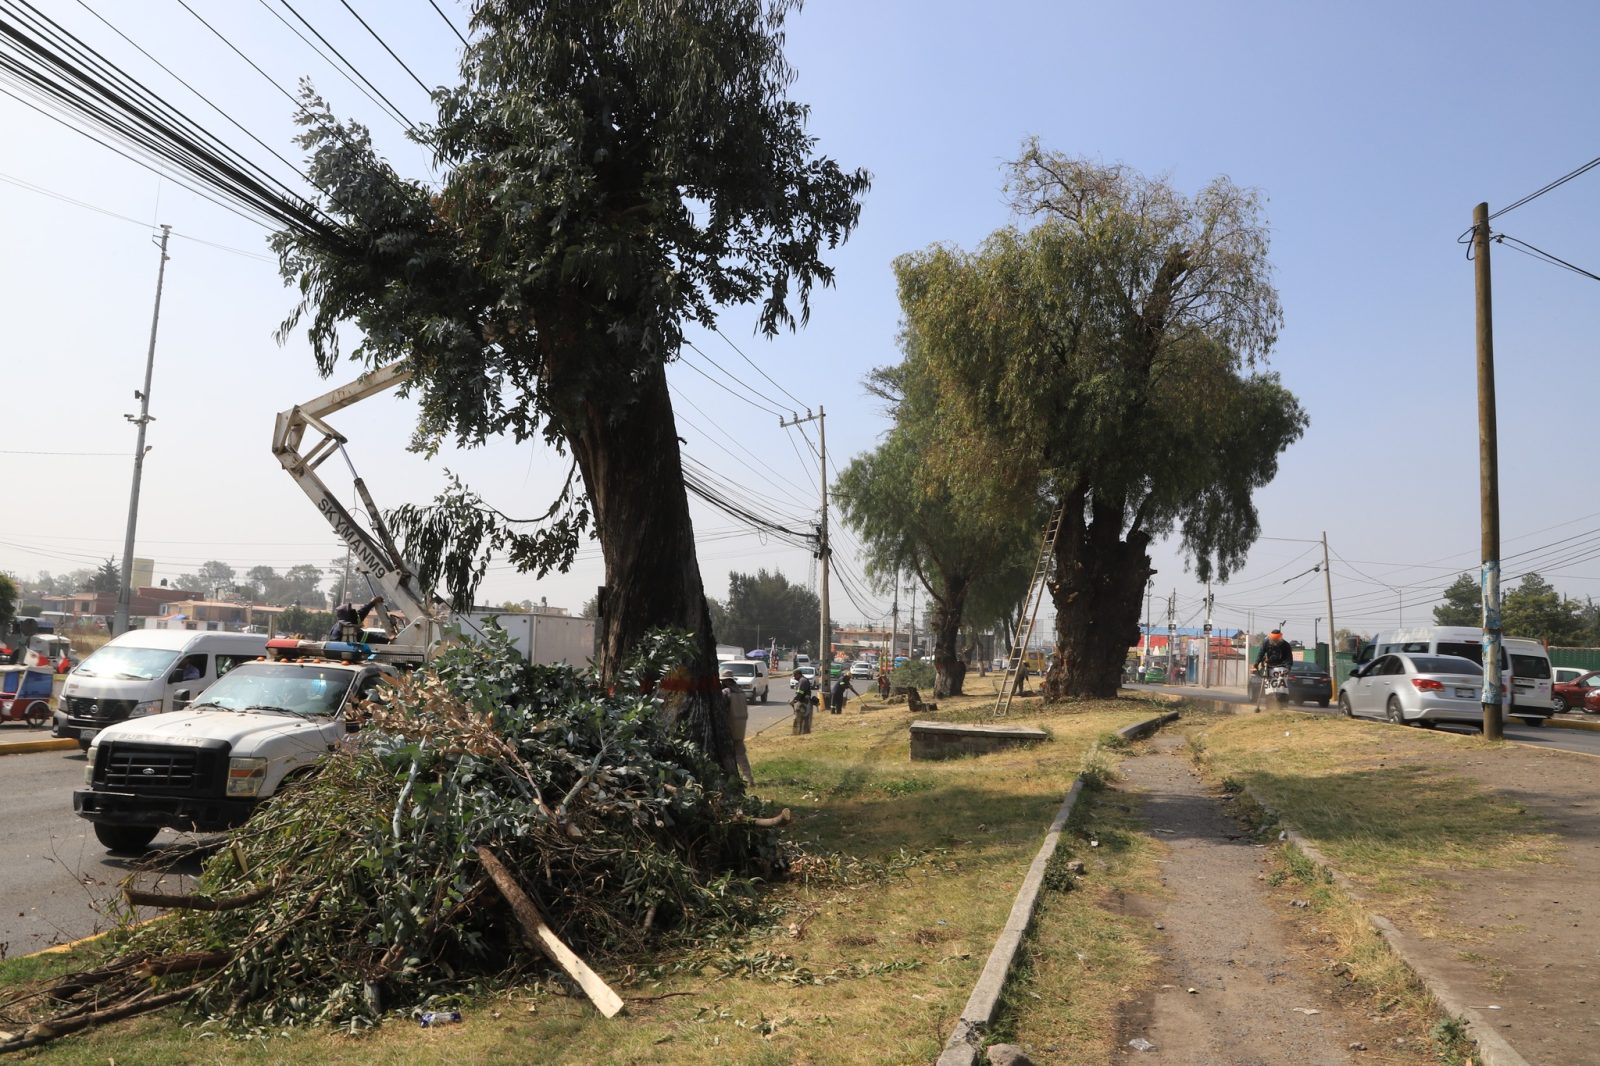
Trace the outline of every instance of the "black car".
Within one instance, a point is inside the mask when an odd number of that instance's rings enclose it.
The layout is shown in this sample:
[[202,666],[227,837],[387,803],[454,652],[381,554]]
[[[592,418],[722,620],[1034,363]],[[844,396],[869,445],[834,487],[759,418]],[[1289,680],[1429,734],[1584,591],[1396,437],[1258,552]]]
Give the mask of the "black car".
[[1327,671],[1313,661],[1297,661],[1292,663],[1288,680],[1289,700],[1296,703],[1314,702],[1323,707],[1329,706],[1330,701],[1331,679]]
[[[1295,661],[1290,664],[1288,683],[1288,701],[1292,703],[1305,703],[1314,702],[1323,707],[1329,706],[1331,697],[1331,680],[1326,670],[1313,661]],[[1249,698],[1255,699],[1259,690],[1261,676],[1252,673],[1249,678]]]

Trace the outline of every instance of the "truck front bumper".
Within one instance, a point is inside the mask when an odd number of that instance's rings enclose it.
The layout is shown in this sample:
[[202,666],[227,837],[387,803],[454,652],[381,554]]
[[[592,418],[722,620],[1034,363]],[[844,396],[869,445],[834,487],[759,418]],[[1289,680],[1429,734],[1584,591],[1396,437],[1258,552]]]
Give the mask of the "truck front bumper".
[[78,789],[73,792],[74,813],[92,822],[113,825],[152,826],[202,832],[217,832],[243,825],[255,810],[258,801],[254,799],[149,796],[128,793]]

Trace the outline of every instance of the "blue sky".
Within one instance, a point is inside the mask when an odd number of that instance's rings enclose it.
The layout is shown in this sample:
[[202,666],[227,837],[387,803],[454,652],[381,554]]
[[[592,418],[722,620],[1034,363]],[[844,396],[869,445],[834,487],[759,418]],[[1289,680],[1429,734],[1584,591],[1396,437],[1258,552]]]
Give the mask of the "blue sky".
[[[1271,363],[1311,413],[1310,432],[1283,457],[1279,479],[1259,495],[1264,537],[1230,585],[1217,587],[1219,625],[1285,620],[1299,637],[1325,612],[1307,541],[1329,533],[1339,623],[1366,630],[1426,617],[1425,601],[1478,558],[1472,269],[1456,241],[1478,200],[1501,206],[1599,154],[1594,118],[1596,13],[1585,5],[1134,3],[813,3],[792,19],[788,47],[822,152],[875,174],[857,235],[833,256],[839,284],[816,298],[810,327],[770,342],[753,336],[748,312],[729,311],[722,331],[791,393],[828,409],[828,446],[837,466],[874,443],[887,424],[859,383],[870,367],[897,359],[893,257],[940,241],[970,247],[1007,221],[1000,167],[1031,134],[1049,148],[1163,174],[1190,193],[1219,173],[1264,191],[1286,324]],[[142,375],[156,262],[147,230],[0,180],[0,214],[14,250],[0,265],[6,310],[7,468],[50,502],[0,538],[0,568],[65,571],[120,552],[133,429],[122,420]],[[324,389],[300,340],[279,347],[271,333],[292,303],[272,263],[181,239],[174,242],[161,325],[139,547],[170,577],[217,556],[240,567],[329,561],[334,539],[268,453],[273,413]],[[1494,253],[1503,529],[1508,576],[1535,565],[1571,596],[1600,595],[1600,561],[1580,559],[1600,523],[1583,475],[1596,320],[1595,282],[1496,247]],[[0,96],[0,174],[193,238],[263,254],[262,231]],[[672,369],[689,455],[799,520],[817,505],[805,445],[745,399],[744,381],[761,386],[771,408],[793,407],[719,337],[705,337],[689,362],[741,379],[727,392],[686,366]],[[542,510],[562,462],[538,449],[503,444],[430,463],[404,453],[410,407],[376,399],[341,416],[355,460],[384,506],[430,497],[449,466],[510,513]],[[291,160],[291,105],[171,0],[147,0],[138,16],[103,8],[116,25]],[[428,158],[259,6],[196,0],[192,5],[285,85],[308,73],[341,111],[368,121],[403,173],[426,177]],[[1598,272],[1599,170],[1497,221],[1496,228]],[[424,0],[357,6],[427,83],[450,81],[457,43]],[[805,554],[740,532],[727,518],[695,511],[709,593],[725,595],[728,569],[779,568],[800,583],[812,578]],[[424,95],[333,0],[296,5],[413,118],[427,115]],[[72,2],[40,6],[231,143],[244,137]],[[542,581],[496,569],[484,595],[577,607],[602,579],[592,548],[568,574]],[[1156,552],[1158,600],[1176,588],[1181,622],[1194,618],[1202,592],[1169,545]],[[888,602],[864,590],[848,534],[837,543],[861,603],[834,594],[839,621],[875,620]]]

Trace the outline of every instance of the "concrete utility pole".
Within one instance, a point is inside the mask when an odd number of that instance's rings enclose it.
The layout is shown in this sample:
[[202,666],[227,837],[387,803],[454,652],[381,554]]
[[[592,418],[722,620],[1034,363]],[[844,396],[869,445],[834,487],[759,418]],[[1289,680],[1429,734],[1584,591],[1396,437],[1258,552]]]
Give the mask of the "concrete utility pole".
[[1167,683],[1171,683],[1174,679],[1173,675],[1177,662],[1176,592],[1175,588],[1169,597],[1168,604],[1168,637]]
[[1480,448],[1480,474],[1483,690],[1481,695],[1482,735],[1491,740],[1503,740],[1501,693],[1500,545],[1496,405],[1493,356],[1490,254],[1490,233],[1487,202],[1478,204],[1473,210],[1472,245],[1475,266],[1476,342]]
[[1141,662],[1141,671],[1148,669],[1151,656],[1151,642],[1150,638],[1152,621],[1153,587],[1153,577],[1147,581],[1147,609],[1145,613],[1145,624],[1142,645],[1143,656]]
[[818,557],[820,561],[819,604],[819,638],[816,658],[819,684],[827,680],[832,664],[829,595],[829,555],[827,469],[825,435],[825,410],[820,404],[815,415],[808,412],[807,416],[778,421],[781,429],[815,420],[819,425],[820,520],[818,530]]
[[143,390],[137,393],[141,403],[139,416],[125,415],[126,419],[137,425],[137,432],[130,500],[113,626],[113,636],[128,631],[131,600],[131,580],[143,462],[146,449],[146,428],[151,419],[149,411],[158,323],[171,225],[161,225],[160,252],[158,275]]
[[909,583],[904,587],[911,599],[909,617],[907,658],[914,658],[916,626],[916,587],[915,583]]
[[1202,687],[1210,687],[1210,676],[1212,656],[1211,641],[1213,626],[1212,612],[1214,600],[1209,579],[1206,584],[1205,612],[1203,626],[1204,640],[1202,664]]

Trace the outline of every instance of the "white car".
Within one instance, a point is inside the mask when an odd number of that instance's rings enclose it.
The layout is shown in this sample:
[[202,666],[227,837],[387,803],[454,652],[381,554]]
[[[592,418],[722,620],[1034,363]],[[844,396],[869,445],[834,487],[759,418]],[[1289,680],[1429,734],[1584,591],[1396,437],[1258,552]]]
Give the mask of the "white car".
[[875,675],[875,669],[874,664],[864,661],[857,661],[851,664],[850,675],[852,679],[872,679]]
[[796,668],[795,673],[790,675],[790,684],[791,688],[796,688],[798,684],[797,674],[810,680],[815,686],[816,676],[816,671],[813,666],[802,664]]
[[731,676],[739,687],[744,691],[748,701],[764,703],[768,701],[769,682],[765,664],[756,660],[725,660],[719,663],[719,674]]

